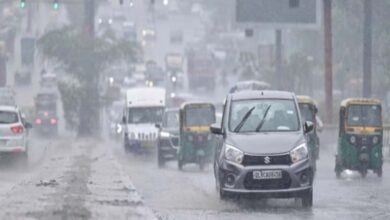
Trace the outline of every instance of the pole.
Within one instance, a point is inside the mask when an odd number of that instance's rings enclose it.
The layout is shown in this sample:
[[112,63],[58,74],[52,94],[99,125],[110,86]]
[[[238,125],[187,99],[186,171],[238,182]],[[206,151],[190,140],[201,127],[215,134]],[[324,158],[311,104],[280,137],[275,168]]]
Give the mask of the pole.
[[333,115],[333,98],[332,89],[333,85],[332,78],[332,16],[332,0],[323,0],[324,20],[324,52],[325,78],[325,101],[326,117],[327,123],[331,123]]
[[364,17],[363,50],[363,97],[367,98],[371,98],[372,86],[372,1],[370,0],[365,0],[364,3]]
[[275,84],[278,90],[279,89],[283,89],[282,80],[282,31],[279,29],[275,31],[275,73]]
[[27,28],[27,33],[32,33],[32,16],[33,10],[31,2],[29,2],[27,6],[27,25],[26,30]]
[[87,34],[92,37],[94,37],[95,31],[95,0],[85,0],[85,5],[84,9],[85,11],[84,26],[86,34]]

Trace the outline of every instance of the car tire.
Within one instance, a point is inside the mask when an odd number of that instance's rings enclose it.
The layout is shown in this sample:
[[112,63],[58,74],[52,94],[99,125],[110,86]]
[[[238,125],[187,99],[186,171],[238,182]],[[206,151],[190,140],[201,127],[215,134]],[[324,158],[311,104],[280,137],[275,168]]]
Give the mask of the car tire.
[[304,193],[301,198],[302,202],[302,207],[305,208],[311,208],[313,205],[313,190],[311,189],[305,192]]
[[165,160],[160,149],[158,149],[157,155],[158,167],[161,168],[165,166]]

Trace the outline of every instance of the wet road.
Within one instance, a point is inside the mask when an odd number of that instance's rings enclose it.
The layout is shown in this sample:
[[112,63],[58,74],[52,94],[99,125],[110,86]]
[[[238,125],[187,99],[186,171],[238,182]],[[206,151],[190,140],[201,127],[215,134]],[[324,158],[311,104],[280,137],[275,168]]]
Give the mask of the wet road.
[[384,175],[381,179],[371,173],[363,180],[358,173],[344,172],[341,179],[336,179],[334,172],[334,159],[335,145],[331,145],[322,148],[321,157],[318,163],[318,170],[314,185],[314,205],[312,209],[301,209],[300,202],[293,199],[271,199],[265,200],[241,199],[237,201],[221,201],[215,189],[215,183],[211,165],[205,172],[200,172],[197,166],[186,166],[183,172],[178,171],[176,162],[170,162],[164,169],[159,169],[154,156],[126,156],[120,146],[116,146],[116,155],[133,182],[139,193],[144,196],[145,201],[155,212],[160,219],[257,219],[261,218],[274,219],[390,219],[389,205],[390,199],[388,195],[390,191],[390,175],[385,174],[390,168],[388,161],[384,165]]

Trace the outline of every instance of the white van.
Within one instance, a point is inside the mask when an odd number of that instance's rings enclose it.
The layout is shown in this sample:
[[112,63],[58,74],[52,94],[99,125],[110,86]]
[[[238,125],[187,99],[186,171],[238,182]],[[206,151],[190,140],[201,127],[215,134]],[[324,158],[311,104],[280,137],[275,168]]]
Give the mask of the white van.
[[158,136],[158,130],[155,125],[161,123],[165,107],[166,100],[166,93],[165,89],[152,87],[145,88],[136,88],[128,90],[126,96],[126,105],[122,121],[124,126],[124,146],[126,151],[146,151],[150,149],[155,149],[156,143]]

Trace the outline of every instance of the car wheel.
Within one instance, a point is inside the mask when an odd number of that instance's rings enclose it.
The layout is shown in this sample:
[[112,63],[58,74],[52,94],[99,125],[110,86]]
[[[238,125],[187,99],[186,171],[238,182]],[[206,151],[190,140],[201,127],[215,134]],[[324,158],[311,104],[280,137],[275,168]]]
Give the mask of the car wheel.
[[313,192],[311,188],[310,190],[309,190],[303,194],[301,199],[302,201],[302,207],[307,208],[308,208],[312,207],[313,203]]
[[159,148],[158,150],[157,157],[158,163],[158,167],[160,168],[165,166],[165,160],[163,155],[162,154],[161,150]]

